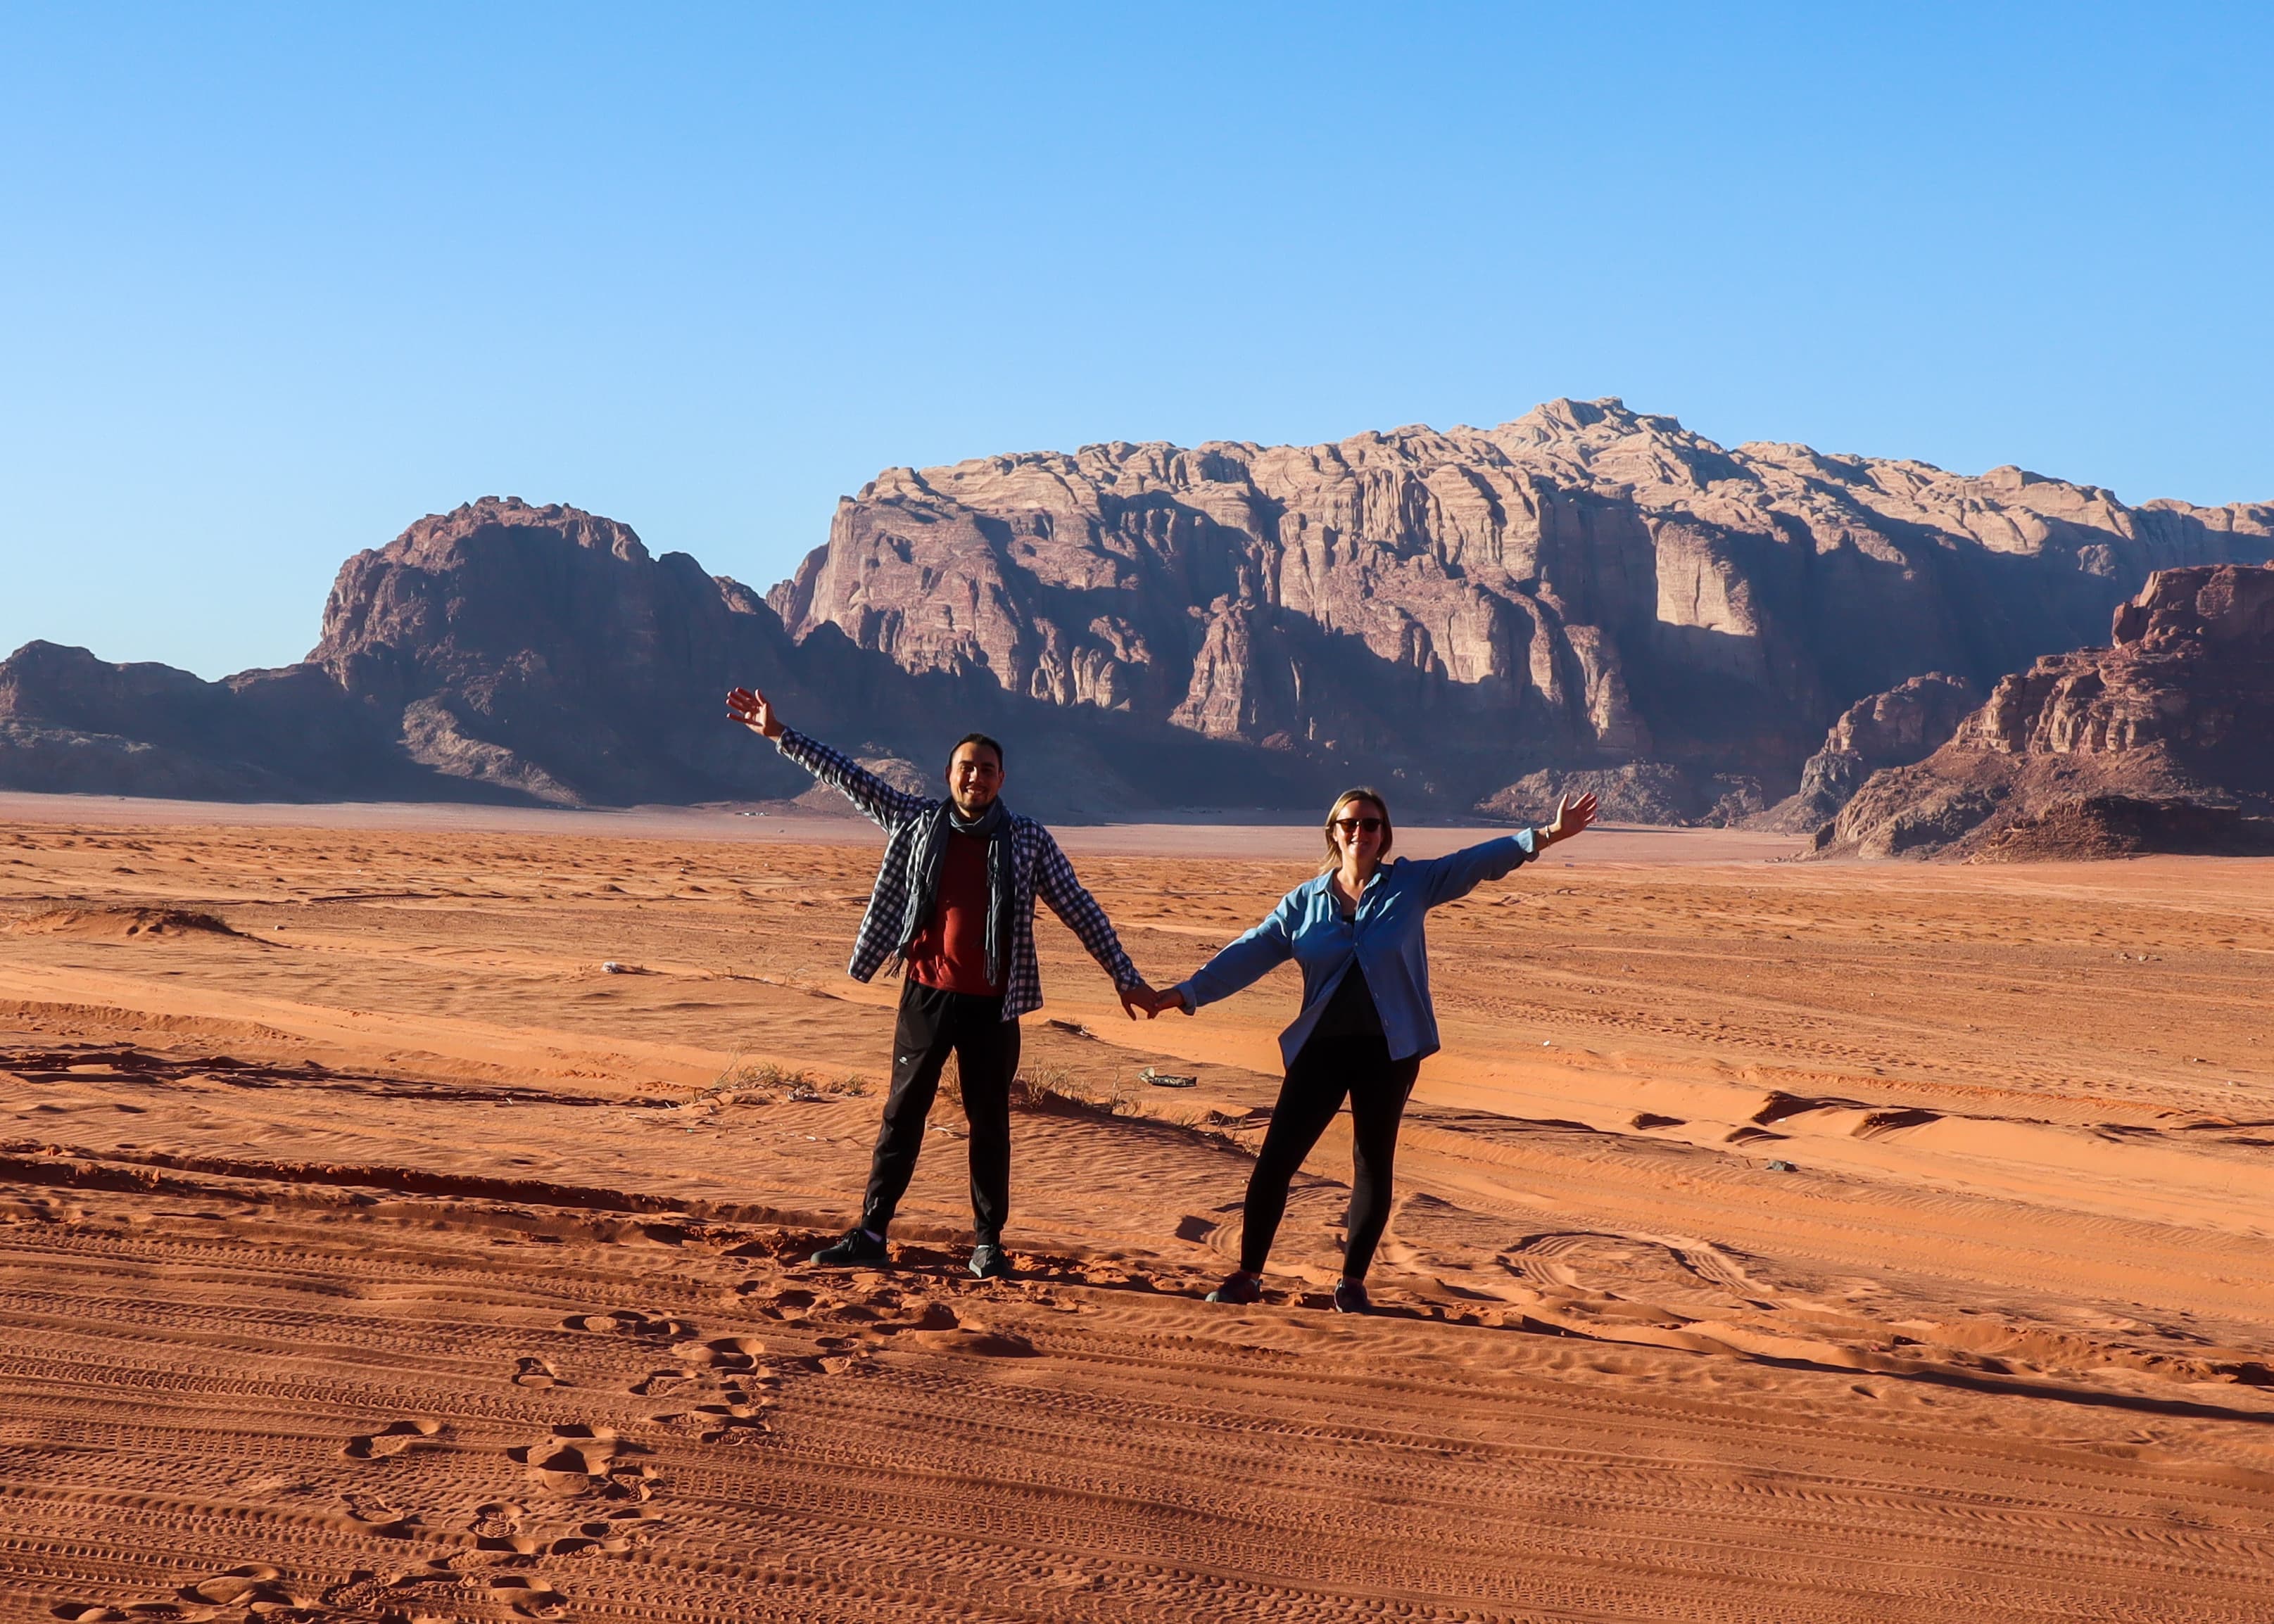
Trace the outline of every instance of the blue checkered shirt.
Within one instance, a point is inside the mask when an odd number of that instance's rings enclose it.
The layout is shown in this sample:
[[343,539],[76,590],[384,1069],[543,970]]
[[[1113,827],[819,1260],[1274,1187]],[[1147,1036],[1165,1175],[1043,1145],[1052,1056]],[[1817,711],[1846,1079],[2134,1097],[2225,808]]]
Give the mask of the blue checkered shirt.
[[[1141,984],[1142,978],[1125,951],[1104,912],[1078,880],[1073,868],[1049,831],[1032,819],[1011,816],[1012,873],[1011,950],[1002,1019],[1014,1020],[1043,1003],[1034,935],[1035,900],[1040,895],[1122,990]],[[907,880],[911,852],[923,823],[941,806],[940,801],[902,792],[832,748],[786,727],[776,742],[780,753],[840,793],[888,834],[885,854],[847,968],[855,980],[868,982],[893,958],[908,900]]]

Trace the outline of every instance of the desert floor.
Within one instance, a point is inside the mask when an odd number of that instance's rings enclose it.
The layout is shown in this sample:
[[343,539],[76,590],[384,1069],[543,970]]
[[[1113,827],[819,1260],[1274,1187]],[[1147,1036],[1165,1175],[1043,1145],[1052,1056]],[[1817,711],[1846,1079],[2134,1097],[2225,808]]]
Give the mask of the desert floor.
[[[1597,832],[1435,915],[1431,941],[1446,1050],[1426,1065],[1401,1149],[1401,1204],[1376,1270],[1377,1318],[1330,1315],[1349,1138],[1330,1132],[1296,1191],[1263,1306],[1212,1307],[1293,1002],[1291,971],[1200,1017],[1130,1024],[1066,931],[1041,924],[1049,1009],[1026,1024],[1030,1102],[1017,1122],[1015,1283],[968,1278],[960,1117],[943,1101],[888,1272],[816,1273],[797,1259],[853,1214],[876,1121],[895,989],[841,973],[877,849],[861,824],[729,816],[190,808],[0,797],[0,1620],[2274,1620],[2274,863],[2195,860],[1985,868],[1791,864],[1761,837]],[[1311,831],[1069,830],[1066,843],[1142,968],[1175,979],[1308,873]],[[1446,850],[1457,831],[1408,831],[1407,851]]]

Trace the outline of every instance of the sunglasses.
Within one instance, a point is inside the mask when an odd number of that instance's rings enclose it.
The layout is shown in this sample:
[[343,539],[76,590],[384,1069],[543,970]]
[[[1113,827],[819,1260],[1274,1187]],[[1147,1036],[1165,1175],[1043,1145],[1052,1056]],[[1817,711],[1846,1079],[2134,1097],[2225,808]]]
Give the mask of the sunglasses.
[[1382,832],[1385,826],[1385,820],[1378,816],[1345,817],[1334,820],[1333,826],[1347,835],[1361,832],[1371,834]]

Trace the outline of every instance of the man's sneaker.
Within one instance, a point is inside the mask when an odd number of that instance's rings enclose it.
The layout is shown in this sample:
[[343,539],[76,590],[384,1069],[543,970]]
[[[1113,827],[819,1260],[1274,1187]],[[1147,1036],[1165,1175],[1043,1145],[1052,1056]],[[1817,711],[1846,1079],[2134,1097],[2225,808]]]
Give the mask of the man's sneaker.
[[974,1246],[968,1264],[970,1274],[981,1279],[1007,1279],[1012,1277],[1013,1270],[1008,1259],[998,1244],[982,1243]]
[[871,1237],[862,1227],[855,1226],[837,1241],[812,1253],[809,1260],[812,1265],[827,1267],[842,1267],[885,1263],[890,1256],[885,1242]]
[[1237,1269],[1224,1279],[1221,1285],[1208,1294],[1206,1300],[1212,1303],[1250,1304],[1257,1303],[1261,1297],[1261,1280],[1259,1275]]
[[1373,1311],[1370,1298],[1364,1285],[1359,1282],[1344,1279],[1338,1282],[1333,1295],[1333,1310],[1337,1313],[1368,1314]]

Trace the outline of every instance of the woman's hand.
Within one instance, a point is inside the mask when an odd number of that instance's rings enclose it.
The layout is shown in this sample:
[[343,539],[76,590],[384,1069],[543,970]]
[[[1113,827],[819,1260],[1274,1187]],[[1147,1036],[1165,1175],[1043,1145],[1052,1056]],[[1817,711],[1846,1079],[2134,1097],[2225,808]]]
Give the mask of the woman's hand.
[[1150,992],[1147,1004],[1148,1019],[1154,1018],[1165,1010],[1178,1010],[1188,1013],[1192,1012],[1186,1002],[1186,996],[1178,988],[1172,987]]
[[745,726],[768,739],[778,739],[786,728],[764,694],[740,687],[731,690],[727,698],[729,719]]
[[1577,798],[1565,797],[1562,799],[1556,818],[1541,831],[1549,845],[1570,838],[1585,831],[1596,818],[1599,808],[1598,797],[1593,793],[1586,793]]

